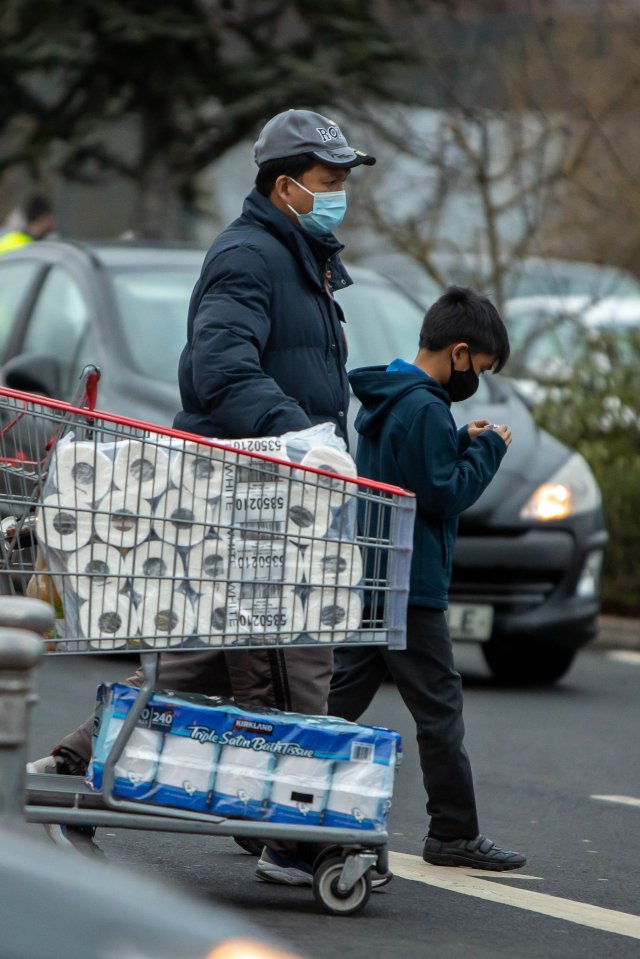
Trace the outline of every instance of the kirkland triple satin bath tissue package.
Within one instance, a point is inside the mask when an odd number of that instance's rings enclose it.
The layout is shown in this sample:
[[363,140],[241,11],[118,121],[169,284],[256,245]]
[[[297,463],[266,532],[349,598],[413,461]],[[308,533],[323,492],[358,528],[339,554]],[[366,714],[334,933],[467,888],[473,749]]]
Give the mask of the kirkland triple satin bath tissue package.
[[[297,715],[272,709],[243,709],[226,700],[194,694],[154,692],[115,767],[114,796],[125,799],[253,820],[383,830],[391,804],[395,768],[401,757],[400,734],[384,728],[363,726],[334,717]],[[87,780],[96,790],[101,788],[105,760],[139,691],[121,684],[102,684],[98,689],[96,730]]]

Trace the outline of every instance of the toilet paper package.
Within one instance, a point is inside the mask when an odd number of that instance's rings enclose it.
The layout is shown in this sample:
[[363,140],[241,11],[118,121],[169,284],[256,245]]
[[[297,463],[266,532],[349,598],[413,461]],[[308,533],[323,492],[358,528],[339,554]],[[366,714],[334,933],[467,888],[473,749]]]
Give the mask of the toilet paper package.
[[246,745],[251,740],[243,735],[249,721],[245,719],[244,723],[238,723],[240,736],[232,737],[239,745],[230,744],[222,746],[215,781],[215,786],[211,799],[211,810],[213,814],[261,820],[266,819],[271,785],[271,772],[275,763],[275,758],[271,753],[252,749]]
[[[70,433],[57,443],[38,512],[36,530],[41,554],[63,600],[64,616],[61,637],[80,642],[79,648],[116,649],[253,645],[355,641],[360,624],[362,559],[355,545],[356,489],[343,477],[356,477],[356,469],[333,425],[326,423],[278,437],[220,440],[226,449],[142,432],[121,437],[96,431],[86,439]],[[337,477],[307,472],[301,466],[338,473]]]
[[289,756],[279,756],[271,775],[272,782],[270,794],[271,820],[313,825],[321,825],[330,789],[334,762],[330,759],[324,758]]
[[[160,752],[163,740],[162,734],[153,729],[142,727],[135,727],[115,767],[115,784],[114,793],[122,798],[143,800],[152,788],[157,771]],[[101,724],[96,747],[96,752],[102,751],[106,757],[113,746],[124,722],[124,718],[113,714]],[[99,775],[100,787],[102,784],[102,768]]]
[[[387,728],[363,726],[330,716],[308,716],[264,708],[242,708],[228,700],[194,694],[155,692],[142,714],[131,749],[126,748],[116,767],[114,794],[168,807],[175,806],[258,821],[383,830],[391,803],[395,767],[401,758],[401,736]],[[101,788],[104,764],[110,748],[139,691],[117,683],[99,686],[92,759],[86,780],[96,789]]]
[[160,805],[189,809],[203,812],[207,811],[214,778],[217,770],[220,747],[214,743],[199,742],[186,735],[163,735],[162,740],[162,747],[159,755],[154,787],[154,802]]

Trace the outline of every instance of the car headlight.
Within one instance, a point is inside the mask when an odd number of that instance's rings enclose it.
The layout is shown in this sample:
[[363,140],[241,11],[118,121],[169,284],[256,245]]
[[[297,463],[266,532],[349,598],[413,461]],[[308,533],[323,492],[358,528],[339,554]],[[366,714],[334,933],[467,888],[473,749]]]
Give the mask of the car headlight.
[[601,501],[601,494],[594,476],[585,459],[579,454],[575,453],[546,481],[538,487],[520,510],[520,517],[524,519],[534,519],[542,522],[562,519],[599,508]]
[[302,959],[300,957],[288,952],[283,952],[279,948],[265,945],[255,941],[242,939],[229,941],[222,944],[209,953],[206,959]]

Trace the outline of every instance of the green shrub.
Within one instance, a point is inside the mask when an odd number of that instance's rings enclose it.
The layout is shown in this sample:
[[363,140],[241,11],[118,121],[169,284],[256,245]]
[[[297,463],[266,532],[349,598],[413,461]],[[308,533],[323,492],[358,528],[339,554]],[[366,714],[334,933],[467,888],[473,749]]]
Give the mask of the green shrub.
[[567,358],[568,380],[547,388],[545,400],[535,409],[536,421],[545,429],[580,452],[590,464],[602,490],[604,513],[610,540],[605,557],[603,588],[603,610],[640,616],[640,330],[602,334],[587,337],[580,355]]

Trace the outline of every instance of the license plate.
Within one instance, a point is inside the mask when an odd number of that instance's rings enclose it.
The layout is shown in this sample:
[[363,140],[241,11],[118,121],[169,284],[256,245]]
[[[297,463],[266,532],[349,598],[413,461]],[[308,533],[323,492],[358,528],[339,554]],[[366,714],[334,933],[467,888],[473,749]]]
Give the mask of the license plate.
[[450,632],[452,639],[482,642],[489,640],[492,633],[494,610],[490,605],[474,604],[450,603],[446,614]]

